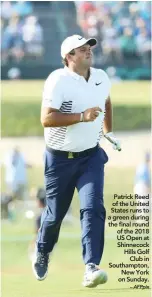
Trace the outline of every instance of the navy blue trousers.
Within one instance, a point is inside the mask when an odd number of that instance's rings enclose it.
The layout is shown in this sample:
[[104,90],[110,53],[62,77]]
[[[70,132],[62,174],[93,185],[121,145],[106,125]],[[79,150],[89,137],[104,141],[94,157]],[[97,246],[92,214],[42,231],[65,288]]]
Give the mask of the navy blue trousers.
[[108,160],[107,154],[105,152],[102,148],[98,147],[96,151],[92,153],[88,156],[69,159],[65,156],[54,155],[54,154],[45,150],[45,175],[46,197],[46,207],[42,216],[40,229],[38,233],[37,244],[38,251],[51,252],[58,239],[62,221],[68,210],[76,187],[78,191],[80,200],[80,215],[82,234],[82,251],[84,263],[92,263],[99,264],[102,256],[104,245],[104,230],[106,213],[103,200],[104,174],[104,165]]

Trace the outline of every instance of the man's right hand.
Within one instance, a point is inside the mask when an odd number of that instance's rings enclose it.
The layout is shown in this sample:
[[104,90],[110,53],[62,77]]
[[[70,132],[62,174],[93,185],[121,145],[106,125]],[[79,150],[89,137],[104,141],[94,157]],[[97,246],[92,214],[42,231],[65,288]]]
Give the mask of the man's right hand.
[[84,111],[83,116],[83,121],[86,122],[94,121],[99,115],[99,112],[102,112],[102,109],[99,107],[92,107],[94,108],[90,108]]

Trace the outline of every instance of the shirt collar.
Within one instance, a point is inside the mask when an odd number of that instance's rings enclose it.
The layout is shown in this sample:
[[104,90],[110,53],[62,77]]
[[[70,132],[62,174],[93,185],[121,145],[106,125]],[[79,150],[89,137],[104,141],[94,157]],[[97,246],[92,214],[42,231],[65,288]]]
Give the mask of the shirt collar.
[[[81,79],[83,77],[81,76],[75,72],[71,71],[66,65],[64,68],[71,76],[77,80]],[[90,76],[91,78],[92,71],[91,66],[90,69]]]

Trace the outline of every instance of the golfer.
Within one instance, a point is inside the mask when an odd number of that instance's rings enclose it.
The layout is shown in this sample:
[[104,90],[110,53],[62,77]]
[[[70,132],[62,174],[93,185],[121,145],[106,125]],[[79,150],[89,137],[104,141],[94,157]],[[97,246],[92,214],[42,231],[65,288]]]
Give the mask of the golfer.
[[46,145],[44,165],[46,194],[46,207],[43,213],[39,232],[36,244],[36,254],[33,263],[34,274],[38,280],[43,280],[47,276],[48,268],[49,256],[58,240],[61,225],[62,221],[68,210],[71,203],[75,188],[78,190],[80,201],[80,216],[82,232],[82,253],[85,266],[85,271],[83,283],[84,287],[94,287],[107,281],[107,273],[98,267],[102,257],[104,245],[104,230],[106,213],[103,200],[104,178],[104,166],[108,159],[107,155],[103,149],[99,146],[99,142],[104,134],[108,132],[108,136],[115,140],[115,147],[117,150],[117,141],[112,132],[112,109],[109,95],[110,89],[110,82],[106,73],[102,70],[96,69],[91,67],[92,57],[92,47],[96,45],[97,41],[93,38],[88,40],[76,34],[65,39],[61,46],[61,55],[65,65],[64,69],[59,69],[51,73],[47,79],[44,86],[43,99],[41,113],[41,122],[44,128],[45,141]]

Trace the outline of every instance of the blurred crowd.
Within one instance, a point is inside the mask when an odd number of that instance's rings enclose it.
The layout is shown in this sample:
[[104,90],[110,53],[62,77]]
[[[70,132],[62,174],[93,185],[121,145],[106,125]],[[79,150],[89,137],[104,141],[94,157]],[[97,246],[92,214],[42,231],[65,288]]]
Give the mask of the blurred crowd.
[[103,64],[107,62],[109,63],[116,59],[118,64],[121,63],[122,65],[124,58],[125,60],[134,59],[139,59],[144,64],[150,63],[151,47],[151,25],[150,18],[151,6],[151,2],[147,1],[75,1],[77,6],[78,16],[78,21],[84,33],[88,37],[95,37],[99,40],[100,46],[95,57],[97,64],[99,59],[101,60],[101,55]]
[[27,58],[29,62],[30,57],[35,59],[40,57],[43,53],[43,29],[35,15],[33,15],[33,9],[32,2],[28,1],[3,1],[1,4],[1,30],[2,46],[1,50],[2,58],[2,65],[12,60],[18,63],[22,60]]
[[[150,21],[151,1],[72,1],[71,2],[75,8],[75,12],[80,30],[87,37],[96,37],[99,42],[99,46],[94,49],[94,61],[96,65],[103,65],[107,64],[110,66],[128,65],[127,62],[131,61],[139,61],[140,67],[150,65],[151,49],[151,23]],[[62,1],[63,5],[57,5],[53,6],[52,1],[46,2],[18,1],[2,1],[1,6],[1,18],[2,58],[2,65],[12,62],[19,63],[22,61],[29,61],[34,59],[39,62],[40,58],[48,61],[47,57],[51,55],[50,51],[55,47],[59,48],[61,43],[60,36],[63,32],[64,38],[70,34],[70,28],[73,28],[73,32],[77,33],[78,28],[75,23],[74,19],[69,17],[72,15],[72,6],[66,1]],[[43,12],[36,13],[36,8],[40,2]],[[54,37],[55,25],[52,20],[52,15],[57,24],[56,32],[59,33]],[[50,43],[50,47],[46,47],[46,40]],[[56,63],[61,64],[57,55],[58,59]],[[46,6],[48,2],[50,6]]]

